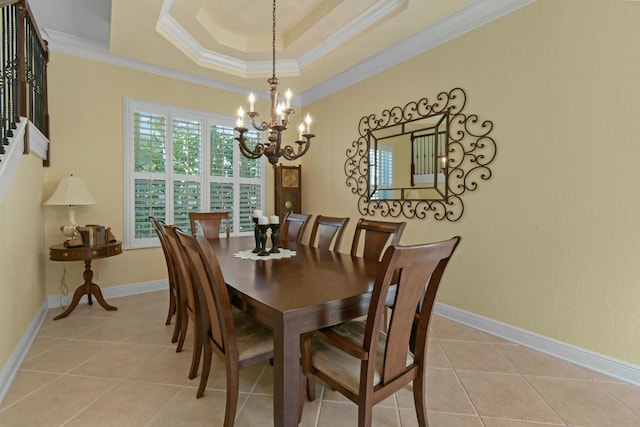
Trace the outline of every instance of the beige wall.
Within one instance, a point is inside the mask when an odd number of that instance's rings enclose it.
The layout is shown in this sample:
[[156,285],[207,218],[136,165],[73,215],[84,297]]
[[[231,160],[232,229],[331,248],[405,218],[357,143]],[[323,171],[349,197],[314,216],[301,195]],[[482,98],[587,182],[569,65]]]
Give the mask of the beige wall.
[[[640,108],[640,61],[637,54],[640,6],[633,2],[589,0],[540,1],[305,108],[313,113],[317,141],[303,160],[304,207],[307,212],[353,217],[343,247],[345,251],[358,214],[356,198],[345,185],[344,164],[346,150],[357,136],[357,121],[364,115],[459,86],[468,91],[467,111],[494,122],[498,156],[492,166],[495,175],[475,192],[464,194],[465,214],[458,223],[409,220],[403,243],[413,243],[442,239],[459,233],[464,239],[447,274],[439,298],[441,302],[639,365],[640,289],[640,252],[635,241],[640,232],[635,181],[640,177],[635,161],[640,155],[638,115]],[[123,230],[122,109],[124,96],[232,115],[244,96],[53,52],[50,67],[50,92],[52,167],[43,170],[30,160],[28,169],[19,171],[37,194],[38,180],[45,184],[36,201],[23,200],[23,187],[12,187],[0,210],[2,223],[20,218],[25,225],[10,231],[11,243],[27,239],[38,252],[1,248],[1,262],[12,279],[19,277],[20,288],[3,280],[0,286],[0,315],[11,332],[1,335],[0,365],[6,360],[45,296],[40,284],[45,273],[47,295],[60,294],[61,265],[47,260],[45,248],[61,240],[57,227],[67,219],[64,209],[39,207],[42,200],[52,192],[60,176],[72,173],[83,176],[100,205],[78,209],[78,222],[107,223],[120,238]],[[102,287],[138,283],[167,277],[160,249],[128,250],[121,256],[95,262]],[[73,262],[68,267],[67,283],[74,289],[83,267]],[[44,243],[38,241],[43,229],[30,227],[44,215]],[[17,299],[21,304],[6,303]]]
[[22,156],[11,185],[7,190],[0,205],[1,242],[0,247],[0,323],[3,327],[0,336],[0,372],[29,326],[45,299],[44,262],[48,252],[45,247],[43,233],[43,203],[42,185],[44,169],[42,165],[42,159],[35,155],[31,154]]
[[468,95],[467,111],[494,122],[498,154],[492,166],[494,176],[481,184],[477,191],[464,194],[465,212],[461,221],[409,220],[402,244],[425,242],[460,235],[464,238],[447,273],[438,300],[443,303],[619,359],[640,364],[640,280],[639,219],[640,143],[640,83],[639,31],[640,3],[616,1],[542,0],[307,107],[314,113],[317,142],[304,161],[304,206],[308,212],[357,217],[357,199],[345,185],[345,151],[357,137],[357,123],[362,116],[436,94],[460,86]]
[[[45,175],[45,195],[52,193],[61,176],[71,173],[84,178],[98,205],[78,208],[76,215],[78,224],[96,223],[110,226],[117,239],[123,238],[123,99],[127,97],[233,116],[239,105],[246,102],[246,94],[236,94],[125,68],[53,52],[49,69],[50,87],[51,137],[52,162]],[[161,248],[126,250],[122,256],[94,261],[95,280],[103,287],[140,283],[166,278],[167,274]],[[66,211],[62,209],[52,210],[46,216],[46,240],[48,245],[57,243],[63,238],[57,228],[66,222]],[[61,293],[60,281],[64,267],[59,262],[46,261],[47,291],[49,295]],[[67,282],[72,292],[82,279],[83,262],[67,264]],[[267,212],[272,211],[272,196],[270,192],[267,196]],[[266,166],[270,184],[272,179],[270,166]]]

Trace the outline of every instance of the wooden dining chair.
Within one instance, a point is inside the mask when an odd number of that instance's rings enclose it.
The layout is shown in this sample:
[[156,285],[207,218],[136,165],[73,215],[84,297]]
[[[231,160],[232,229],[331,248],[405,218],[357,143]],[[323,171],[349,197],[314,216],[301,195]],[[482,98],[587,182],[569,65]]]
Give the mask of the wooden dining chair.
[[170,257],[175,269],[177,282],[180,292],[180,297],[177,303],[181,308],[179,312],[181,317],[175,320],[180,322],[180,329],[178,343],[176,348],[176,352],[182,352],[190,320],[193,326],[193,349],[192,360],[188,378],[193,380],[197,375],[202,352],[203,338],[203,330],[196,315],[200,302],[196,296],[191,278],[182,249],[177,237],[177,233],[180,229],[172,225],[165,224],[160,226],[167,238]]
[[310,246],[329,249],[335,251],[339,251],[341,244],[343,235],[347,225],[349,222],[349,217],[332,217],[319,215],[315,218],[311,232],[309,243]]
[[169,307],[167,317],[165,324],[169,325],[174,315],[176,316],[171,342],[173,343],[177,342],[180,328],[181,310],[182,308],[176,303],[180,299],[179,288],[177,284],[176,273],[173,263],[171,259],[170,250],[168,246],[167,238],[163,230],[162,226],[166,225],[163,221],[149,215],[149,220],[152,224],[159,238],[165,259],[168,273],[169,291]]
[[230,221],[228,212],[189,212],[189,217],[192,235],[196,235],[198,231],[198,227],[202,230],[204,237],[208,239],[219,238],[220,236],[220,228],[224,219],[224,227],[226,230],[226,237],[230,238]]
[[[315,376],[358,405],[358,427],[371,427],[373,406],[412,382],[415,407],[419,426],[427,427],[425,386],[426,374],[426,361],[429,323],[438,287],[448,262],[460,240],[459,236],[449,240],[429,244],[410,246],[391,246],[386,250],[376,277],[366,321],[352,321],[304,335],[301,340],[301,349],[303,370],[307,378],[307,398],[315,401]],[[391,320],[387,332],[381,332],[382,311],[384,311],[390,288],[395,295]],[[417,319],[414,353],[409,350],[412,326]]]
[[356,226],[351,249],[351,256],[359,256],[361,238],[363,243],[362,254],[361,256],[366,259],[375,259],[380,260],[384,252],[385,248],[391,245],[398,244],[405,228],[407,222],[389,222],[372,220],[360,218]]
[[280,228],[279,236],[279,240],[284,246],[288,242],[293,242],[297,244],[301,243],[305,230],[312,215],[300,214],[289,212],[286,213]]
[[178,231],[177,236],[187,255],[189,270],[192,276],[193,282],[201,300],[205,301],[205,307],[201,307],[199,315],[206,316],[202,323],[206,327],[203,365],[199,387],[197,393],[198,398],[203,396],[209,375],[213,352],[225,363],[227,384],[224,427],[233,427],[236,412],[239,392],[239,369],[273,358],[273,336],[271,331],[241,311],[233,310],[225,281],[215,254],[208,241],[202,236],[194,236]]

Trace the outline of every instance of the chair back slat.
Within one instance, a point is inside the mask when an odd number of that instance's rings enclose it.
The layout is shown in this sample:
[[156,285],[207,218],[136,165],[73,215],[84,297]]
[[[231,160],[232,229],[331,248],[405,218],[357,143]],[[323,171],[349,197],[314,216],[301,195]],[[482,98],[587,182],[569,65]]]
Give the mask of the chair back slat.
[[358,256],[360,249],[360,242],[363,241],[362,257],[366,259],[375,259],[379,260],[388,246],[398,244],[406,226],[406,222],[391,222],[371,220],[360,218],[356,226],[351,249],[351,255]]
[[311,216],[311,215],[293,213],[291,212],[286,213],[280,228],[279,237],[279,241],[286,246],[286,242],[292,242],[297,244],[301,243],[305,230]]
[[189,217],[191,229],[191,233],[195,236],[198,232],[198,226],[202,231],[204,237],[208,239],[216,239],[220,237],[220,229],[224,220],[224,227],[226,231],[226,237],[230,238],[230,220],[228,212],[189,212]]
[[349,222],[349,217],[333,217],[318,215],[315,220],[313,225],[309,242],[310,246],[338,251],[341,245],[343,235],[346,227]]
[[190,274],[189,273],[186,266],[185,260],[182,254],[182,249],[177,239],[176,231],[180,229],[172,225],[161,224],[161,227],[167,240],[167,246],[169,250],[170,259],[173,265],[180,293],[182,298],[186,298],[187,307],[192,311],[196,312],[196,300]]
[[[380,336],[385,337],[386,343],[381,384],[392,381],[413,367],[407,365],[412,331],[416,312],[421,311],[415,347],[414,363],[423,363],[429,322],[433,305],[443,272],[460,239],[458,236],[449,240],[422,245],[404,246],[395,245],[388,248],[385,252],[375,284],[367,319],[366,330],[363,347],[369,351],[370,358],[368,369],[375,369],[375,358],[377,342]],[[389,292],[395,292],[393,308],[388,328],[386,334],[380,334],[383,311],[388,301]]]
[[195,286],[206,305],[208,314],[208,326],[210,330],[210,337],[217,347],[219,351],[226,359],[238,361],[238,350],[235,338],[234,324],[230,299],[224,278],[214,251],[205,237],[190,235],[179,231],[177,235],[180,242],[183,246],[189,262],[189,267],[193,274]]

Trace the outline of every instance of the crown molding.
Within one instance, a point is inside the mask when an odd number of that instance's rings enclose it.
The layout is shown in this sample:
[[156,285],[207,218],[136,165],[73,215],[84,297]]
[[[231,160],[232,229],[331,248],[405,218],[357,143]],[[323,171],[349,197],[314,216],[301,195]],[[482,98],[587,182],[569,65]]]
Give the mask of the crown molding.
[[[476,0],[458,12],[409,37],[376,55],[299,94],[294,101],[297,105],[304,106],[328,96],[433,48],[450,40],[532,3],[537,0]],[[79,37],[49,29],[42,29],[43,37],[49,41],[49,48],[54,51],[95,60],[180,80],[235,93],[246,94],[247,88],[197,76],[113,55],[109,51],[108,44]],[[269,93],[254,91],[257,97],[268,99]]]
[[421,31],[386,49],[378,54],[311,88],[300,94],[302,105],[314,102],[405,61],[490,22],[537,1],[535,0],[476,0],[463,9],[437,22]]
[[[247,88],[197,76],[188,73],[180,72],[167,68],[153,65],[113,55],[110,52],[107,44],[74,36],[69,34],[49,29],[43,29],[42,32],[44,38],[48,40],[50,50],[53,51],[107,63],[114,65],[137,70],[192,83],[236,93],[247,94]],[[267,97],[266,94],[256,94],[256,96]]]
[[[196,62],[202,65],[244,77],[251,77],[262,76],[272,71],[272,61],[245,61],[206,49],[185,30],[171,15],[171,9],[175,0],[164,0],[155,29],[164,37]],[[360,33],[396,11],[409,0],[379,0],[378,2],[327,38],[318,41],[315,46],[297,59],[281,60],[277,62],[278,70],[281,75],[297,76],[308,66],[319,60]]]

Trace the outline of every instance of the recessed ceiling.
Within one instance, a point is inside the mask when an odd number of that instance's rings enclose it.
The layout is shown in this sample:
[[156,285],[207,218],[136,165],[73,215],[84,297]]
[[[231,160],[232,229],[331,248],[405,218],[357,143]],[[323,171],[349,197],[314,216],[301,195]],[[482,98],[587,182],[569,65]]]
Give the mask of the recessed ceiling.
[[[43,34],[53,50],[121,63],[200,82],[207,82],[233,90],[244,91],[248,88],[264,92],[267,88],[266,80],[272,74],[272,1],[262,0],[28,0]],[[515,10],[535,0],[277,0],[276,15],[276,72],[282,83],[303,96],[296,100],[308,102],[339,89]]]

